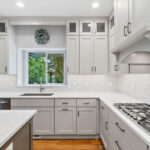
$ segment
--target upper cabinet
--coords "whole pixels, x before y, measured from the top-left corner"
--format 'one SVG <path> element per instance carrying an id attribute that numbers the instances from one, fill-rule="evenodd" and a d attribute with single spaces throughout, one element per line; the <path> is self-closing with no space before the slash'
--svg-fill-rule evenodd
<path id="1" fill-rule="evenodd" d="M 79 72 L 79 36 L 67 36 L 67 73 L 70 74 L 78 74 Z"/>
<path id="2" fill-rule="evenodd" d="M 95 28 L 94 32 L 96 32 L 93 34 L 97 35 L 101 35 L 103 36 L 107 35 L 108 31 L 108 27 L 107 22 L 106 20 L 97 20 L 95 21 L 94 22 L 94 30 Z"/>
<path id="3" fill-rule="evenodd" d="M 103 35 L 101 36 L 107 35 L 108 31 L 107 20 L 80 20 L 80 33 L 81 37 L 83 35 L 101 35 L 99 36 Z"/>
<path id="4" fill-rule="evenodd" d="M 8 36 L 0 36 L 0 74 L 7 74 L 8 72 Z"/>
<path id="5" fill-rule="evenodd" d="M 115 11 L 116 23 L 115 28 L 116 26 L 116 40 L 117 44 L 119 44 L 128 38 L 128 21 L 129 23 L 128 16 L 128 9 L 129 3 L 128 5 L 128 0 L 116 0 L 115 3 Z"/>
<path id="6" fill-rule="evenodd" d="M 92 29 L 94 29 L 93 26 L 93 21 L 91 20 L 81 20 L 80 23 L 80 35 L 93 35 L 94 30 Z"/>
<path id="7" fill-rule="evenodd" d="M 71 20 L 67 21 L 67 30 L 66 28 L 67 35 L 79 35 L 79 21 L 77 20 Z"/>
<path id="8" fill-rule="evenodd" d="M 116 47 L 114 48 L 114 52 L 118 52 L 123 49 L 127 48 L 127 46 L 130 46 L 134 44 L 143 38 L 145 38 L 145 36 L 142 36 L 147 32 L 145 28 L 145 30 L 143 29 L 149 25 L 150 25 L 150 14 L 149 16 L 150 10 L 150 1 L 148 0 L 142 0 L 144 1 L 138 0 L 115 0 L 114 10 L 115 14 L 115 21 L 116 27 L 115 25 L 116 31 Z M 124 43 L 124 41 L 126 41 L 128 42 Z M 130 39 L 131 37 L 131 41 Z M 128 41 L 126 40 L 130 40 Z"/>
<path id="9" fill-rule="evenodd" d="M 8 21 L 6 20 L 0 20 L 0 35 L 7 35 L 8 33 Z"/>

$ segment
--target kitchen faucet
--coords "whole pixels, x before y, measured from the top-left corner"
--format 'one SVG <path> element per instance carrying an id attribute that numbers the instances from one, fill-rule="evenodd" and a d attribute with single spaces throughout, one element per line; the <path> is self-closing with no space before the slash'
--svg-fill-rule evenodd
<path id="1" fill-rule="evenodd" d="M 40 77 L 40 93 L 45 89 L 42 85 L 42 77 Z"/>

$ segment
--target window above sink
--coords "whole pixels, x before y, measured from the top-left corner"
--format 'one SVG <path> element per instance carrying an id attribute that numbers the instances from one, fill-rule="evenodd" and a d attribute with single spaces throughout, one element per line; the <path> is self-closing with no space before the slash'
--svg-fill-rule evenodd
<path id="1" fill-rule="evenodd" d="M 61 48 L 62 49 L 46 49 L 26 48 L 24 49 L 20 48 L 19 50 L 18 48 L 18 54 L 17 73 L 17 85 L 22 86 L 39 86 L 42 78 L 42 84 L 47 86 L 56 85 L 64 85 L 66 82 L 66 74 L 65 70 L 66 66 L 65 61 L 66 58 L 65 49 Z"/>

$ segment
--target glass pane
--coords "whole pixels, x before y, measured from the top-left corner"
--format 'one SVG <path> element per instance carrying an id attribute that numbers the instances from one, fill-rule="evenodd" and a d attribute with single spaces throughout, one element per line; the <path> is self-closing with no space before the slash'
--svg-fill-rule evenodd
<path id="1" fill-rule="evenodd" d="M 0 32 L 5 32 L 6 28 L 5 30 L 5 23 L 0 23 Z"/>
<path id="2" fill-rule="evenodd" d="M 45 67 L 46 69 L 45 65 L 46 59 L 45 53 L 29 53 L 28 58 L 29 56 L 28 61 L 28 73 L 29 75 L 28 80 L 28 84 L 40 84 L 41 78 L 42 80 L 43 85 L 45 82 L 45 69 L 46 71 Z"/>
<path id="3" fill-rule="evenodd" d="M 97 23 L 97 32 L 105 32 L 105 23 Z"/>
<path id="4" fill-rule="evenodd" d="M 114 25 L 114 16 L 113 16 L 110 21 L 110 28 L 112 29 Z"/>
<path id="5" fill-rule="evenodd" d="M 49 84 L 50 83 L 64 83 L 64 54 L 60 53 L 61 54 L 48 54 L 48 67 L 47 74 L 48 80 L 47 78 Z"/>
<path id="6" fill-rule="evenodd" d="M 83 23 L 82 26 L 83 32 L 91 32 L 91 23 Z"/>
<path id="7" fill-rule="evenodd" d="M 70 23 L 69 26 L 69 32 L 76 32 L 76 23 Z"/>

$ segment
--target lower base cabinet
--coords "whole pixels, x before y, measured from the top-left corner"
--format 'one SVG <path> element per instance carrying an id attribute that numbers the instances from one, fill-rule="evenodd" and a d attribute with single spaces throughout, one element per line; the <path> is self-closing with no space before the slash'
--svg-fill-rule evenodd
<path id="1" fill-rule="evenodd" d="M 108 120 L 106 118 L 105 119 L 103 115 L 101 115 L 100 120 L 100 132 L 103 143 L 106 150 L 110 149 L 108 147 L 109 140 L 108 139 L 109 136 L 108 135 Z"/>
<path id="2" fill-rule="evenodd" d="M 77 108 L 77 134 L 80 135 L 96 135 L 96 108 Z"/>
<path id="3" fill-rule="evenodd" d="M 76 134 L 76 108 L 70 107 L 56 107 L 55 110 L 55 134 L 61 135 L 65 134 L 63 135 L 66 135 Z"/>
<path id="4" fill-rule="evenodd" d="M 53 135 L 54 133 L 54 108 L 35 108 L 37 109 L 37 113 L 34 118 L 33 121 L 33 134 L 36 135 Z"/>

